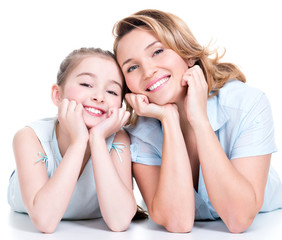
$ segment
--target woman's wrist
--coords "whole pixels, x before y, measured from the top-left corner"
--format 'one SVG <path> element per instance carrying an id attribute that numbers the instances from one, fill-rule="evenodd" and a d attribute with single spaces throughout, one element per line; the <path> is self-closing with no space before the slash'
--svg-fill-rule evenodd
<path id="1" fill-rule="evenodd" d="M 174 124 L 178 122 L 179 124 L 179 114 L 178 109 L 176 105 L 174 105 L 170 104 L 166 106 L 165 109 L 159 119 L 162 123 L 163 125 L 167 123 L 174 123 Z"/>

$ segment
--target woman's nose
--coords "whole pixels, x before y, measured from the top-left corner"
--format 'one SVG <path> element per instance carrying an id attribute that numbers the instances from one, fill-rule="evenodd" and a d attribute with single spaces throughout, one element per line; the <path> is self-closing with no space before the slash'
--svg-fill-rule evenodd
<path id="1" fill-rule="evenodd" d="M 145 64 L 143 64 L 143 71 L 144 79 L 146 79 L 150 78 L 154 75 L 156 71 L 156 67 L 154 66 L 152 62 L 148 62 Z"/>

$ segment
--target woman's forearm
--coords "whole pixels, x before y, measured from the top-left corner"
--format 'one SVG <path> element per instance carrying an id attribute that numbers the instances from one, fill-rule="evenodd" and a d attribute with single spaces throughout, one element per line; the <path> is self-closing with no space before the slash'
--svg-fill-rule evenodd
<path id="1" fill-rule="evenodd" d="M 178 117 L 173 114 L 167 114 L 163 120 L 162 118 L 163 134 L 163 148 L 161 168 L 158 186 L 149 212 L 154 221 L 166 227 L 168 231 L 177 232 L 187 232 L 191 231 L 194 221 L 194 192 L 190 162 L 181 130 Z"/>
<path id="2" fill-rule="evenodd" d="M 227 157 L 209 123 L 207 122 L 199 126 L 194 130 L 196 138 L 199 157 L 204 180 L 208 195 L 211 202 L 216 211 L 231 231 L 237 232 L 244 231 L 252 222 L 260 207 L 261 207 L 252 184 L 235 168 Z"/>

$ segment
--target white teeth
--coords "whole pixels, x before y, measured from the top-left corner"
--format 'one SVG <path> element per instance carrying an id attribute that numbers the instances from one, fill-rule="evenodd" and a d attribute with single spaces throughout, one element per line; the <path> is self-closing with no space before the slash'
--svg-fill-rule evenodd
<path id="1" fill-rule="evenodd" d="M 101 115 L 103 113 L 99 110 L 94 108 L 90 108 L 88 107 L 84 109 L 86 109 L 86 110 L 92 113 Z"/>
<path id="2" fill-rule="evenodd" d="M 155 83 L 150 87 L 148 89 L 151 91 L 155 89 L 164 83 L 168 81 L 169 77 L 162 79 L 159 81 Z"/>

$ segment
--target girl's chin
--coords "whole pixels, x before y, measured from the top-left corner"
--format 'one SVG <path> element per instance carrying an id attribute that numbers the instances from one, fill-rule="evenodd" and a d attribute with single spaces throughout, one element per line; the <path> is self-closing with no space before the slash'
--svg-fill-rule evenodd
<path id="1" fill-rule="evenodd" d="M 92 119 L 91 121 L 88 119 L 84 119 L 85 124 L 88 129 L 90 129 L 96 126 L 104 120 L 104 118 L 102 119 Z"/>

